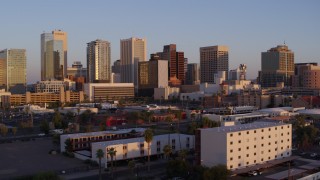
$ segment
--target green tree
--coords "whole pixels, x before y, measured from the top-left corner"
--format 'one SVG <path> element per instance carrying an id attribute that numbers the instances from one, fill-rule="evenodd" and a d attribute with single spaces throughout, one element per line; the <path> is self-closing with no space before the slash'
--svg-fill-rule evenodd
<path id="1" fill-rule="evenodd" d="M 136 165 L 134 161 L 132 160 L 128 162 L 128 166 L 130 169 L 133 175 L 134 175 L 134 169 Z"/>
<path id="2" fill-rule="evenodd" d="M 8 128 L 4 125 L 3 124 L 0 128 L 2 136 L 6 136 L 8 132 Z"/>
<path id="3" fill-rule="evenodd" d="M 215 121 L 210 120 L 208 117 L 203 117 L 202 120 L 202 128 L 211 128 L 220 126 L 220 123 L 219 123 Z"/>
<path id="4" fill-rule="evenodd" d="M 65 142 L 65 148 L 66 152 L 72 153 L 73 149 L 72 143 L 70 139 L 66 139 Z"/>
<path id="5" fill-rule="evenodd" d="M 50 131 L 49 124 L 46 120 L 43 120 L 40 125 L 40 130 L 46 134 L 49 134 L 49 129 Z"/>
<path id="6" fill-rule="evenodd" d="M 163 149 L 164 154 L 169 161 L 169 158 L 172 152 L 172 149 L 170 145 L 165 145 Z"/>
<path id="7" fill-rule="evenodd" d="M 188 175 L 188 166 L 187 162 L 179 160 L 172 160 L 168 162 L 166 170 L 167 170 L 167 175 L 169 178 L 176 177 L 181 177 L 186 178 Z"/>
<path id="8" fill-rule="evenodd" d="M 145 130 L 144 134 L 144 138 L 148 145 L 148 171 L 150 171 L 150 143 L 152 142 L 153 138 L 153 133 L 152 129 L 148 128 L 150 129 Z"/>
<path id="9" fill-rule="evenodd" d="M 225 165 L 216 165 L 218 166 L 214 166 L 210 168 L 205 169 L 203 176 L 203 179 L 206 180 L 224 180 L 228 179 L 229 173 L 230 175 L 229 169 L 228 171 Z"/>
<path id="10" fill-rule="evenodd" d="M 113 180 L 113 163 L 114 155 L 115 157 L 117 150 L 116 152 L 115 148 L 111 147 L 112 148 L 108 148 L 107 151 L 107 156 L 108 154 L 111 158 L 111 177 Z"/>
<path id="11" fill-rule="evenodd" d="M 183 161 L 185 161 L 188 153 L 188 151 L 184 149 L 183 149 L 181 150 L 180 150 L 178 154 L 179 158 Z"/>
<path id="12" fill-rule="evenodd" d="M 62 128 L 62 118 L 60 112 L 57 110 L 56 109 L 52 120 L 52 122 L 53 122 L 56 129 L 58 129 Z"/>
<path id="13" fill-rule="evenodd" d="M 13 135 L 15 136 L 17 132 L 17 127 L 13 127 L 12 130 Z"/>
<path id="14" fill-rule="evenodd" d="M 102 149 L 98 149 L 96 153 L 96 158 L 100 159 L 99 160 L 99 179 L 102 180 L 101 171 L 101 160 L 104 156 L 104 153 Z"/>

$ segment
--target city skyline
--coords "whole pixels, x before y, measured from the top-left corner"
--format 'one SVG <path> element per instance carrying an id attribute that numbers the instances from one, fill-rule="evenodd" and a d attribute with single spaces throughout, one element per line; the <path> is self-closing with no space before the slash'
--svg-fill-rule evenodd
<path id="1" fill-rule="evenodd" d="M 216 2 L 204 1 L 198 2 L 186 1 L 182 3 L 178 1 L 170 2 L 170 6 L 166 6 L 170 1 L 152 2 L 144 1 L 132 2 L 128 1 L 122 2 L 101 2 L 95 1 L 88 3 L 84 1 L 79 1 L 75 4 L 71 2 L 57 1 L 53 3 L 37 1 L 12 1 L 2 3 L 3 9 L 0 14 L 8 22 L 1 28 L 2 32 L 0 36 L 0 50 L 7 49 L 26 49 L 27 57 L 27 82 L 32 83 L 40 80 L 41 69 L 40 62 L 40 34 L 56 29 L 60 29 L 68 33 L 68 67 L 75 61 L 81 61 L 86 68 L 86 43 L 98 38 L 111 42 L 111 63 L 120 58 L 120 39 L 126 39 L 132 37 L 145 38 L 147 42 L 147 57 L 152 53 L 160 52 L 165 44 L 177 44 L 179 51 L 184 51 L 185 57 L 189 59 L 189 63 L 200 63 L 199 47 L 225 45 L 229 47 L 229 69 L 234 69 L 240 64 L 248 64 L 248 79 L 256 78 L 261 67 L 261 53 L 285 42 L 295 54 L 295 63 L 310 62 L 319 62 L 320 52 L 317 44 L 320 40 L 320 26 L 315 23 L 320 15 L 316 8 L 320 5 L 319 1 L 310 1 L 306 3 L 296 1 L 240 2 Z M 161 13 L 156 11 L 156 9 L 162 9 Z M 19 12 L 13 15 L 12 10 Z"/>

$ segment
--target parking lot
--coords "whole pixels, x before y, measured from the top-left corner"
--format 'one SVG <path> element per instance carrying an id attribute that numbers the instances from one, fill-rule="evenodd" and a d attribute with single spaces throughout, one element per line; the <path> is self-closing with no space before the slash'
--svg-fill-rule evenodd
<path id="1" fill-rule="evenodd" d="M 61 171 L 66 169 L 70 169 L 83 166 L 85 165 L 80 160 L 73 158 L 69 158 L 64 156 L 60 154 L 53 155 L 49 154 L 49 151 L 54 148 L 52 141 L 50 137 L 45 138 L 38 138 L 34 140 L 22 142 L 23 141 L 16 141 L 9 143 L 0 144 L 0 157 L 1 161 L 0 166 L 0 179 L 10 179 L 14 177 L 33 174 L 44 171 Z"/>

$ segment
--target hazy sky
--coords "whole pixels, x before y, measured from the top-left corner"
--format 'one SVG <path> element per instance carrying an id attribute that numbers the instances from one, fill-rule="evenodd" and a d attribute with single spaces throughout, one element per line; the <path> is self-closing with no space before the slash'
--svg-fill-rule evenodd
<path id="1" fill-rule="evenodd" d="M 125 39 L 133 36 L 147 39 L 147 54 L 162 51 L 163 45 L 173 43 L 177 44 L 177 49 L 184 52 L 189 61 L 199 63 L 199 47 L 215 45 L 229 45 L 229 68 L 234 69 L 241 63 L 248 64 L 248 78 L 255 78 L 261 65 L 261 53 L 285 41 L 289 48 L 295 52 L 295 62 L 320 62 L 320 0 L 314 0 L 307 1 L 283 0 L 254 1 L 250 0 L 226 0 L 222 1 L 204 0 L 115 0 L 57 0 L 53 1 L 45 0 L 8 0 L 1 2 L 0 9 L 1 24 L 0 29 L 0 49 L 11 48 L 27 48 L 27 81 L 31 83 L 40 80 L 40 34 L 44 32 L 50 32 L 55 29 L 60 29 L 68 33 L 68 65 L 77 60 L 81 61 L 86 68 L 86 43 L 98 38 L 111 42 L 112 62 L 120 57 L 120 39 Z"/>

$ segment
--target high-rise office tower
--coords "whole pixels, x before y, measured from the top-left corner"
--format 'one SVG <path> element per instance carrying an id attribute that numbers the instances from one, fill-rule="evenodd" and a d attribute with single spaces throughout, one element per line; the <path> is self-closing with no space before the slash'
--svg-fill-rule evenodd
<path id="1" fill-rule="evenodd" d="M 116 60 L 113 64 L 112 69 L 112 73 L 120 74 L 121 70 L 121 67 L 120 60 Z"/>
<path id="2" fill-rule="evenodd" d="M 198 63 L 191 63 L 187 65 L 187 69 L 186 82 L 187 85 L 195 85 L 200 83 L 200 77 L 199 79 L 200 73 L 200 67 Z"/>
<path id="3" fill-rule="evenodd" d="M 55 30 L 50 33 L 45 33 L 41 34 L 41 80 L 57 79 L 60 80 L 67 76 L 67 50 L 68 52 L 67 43 L 67 33 L 60 30 Z"/>
<path id="4" fill-rule="evenodd" d="M 153 88 L 166 87 L 168 86 L 168 61 L 166 60 L 161 60 L 158 55 L 154 54 L 151 54 L 151 56 L 150 61 L 139 62 L 139 89 Z"/>
<path id="5" fill-rule="evenodd" d="M 320 73 L 320 66 L 318 66 L 318 64 L 314 62 L 310 63 L 297 63 L 293 66 L 295 66 L 295 73 L 293 77 L 292 83 L 292 87 L 304 88 L 309 89 L 320 89 L 320 77 L 319 79 Z"/>
<path id="6" fill-rule="evenodd" d="M 7 90 L 14 94 L 22 94 L 26 92 L 26 50 L 24 49 L 7 49 L 0 51 L 0 86 L 1 86 Z"/>
<path id="7" fill-rule="evenodd" d="M 88 81 L 89 83 L 98 82 L 108 82 L 108 84 L 111 80 L 111 49 L 109 41 L 105 41 L 97 39 L 97 40 L 87 43 L 87 70 L 88 76 L 87 74 Z"/>
<path id="8" fill-rule="evenodd" d="M 259 72 L 259 76 L 258 80 L 261 85 L 261 87 L 269 87 L 290 86 L 291 84 L 291 78 L 294 73 L 294 52 L 293 52 L 287 48 L 289 47 L 285 45 L 279 45 L 276 47 L 272 48 L 266 52 L 262 52 L 261 55 L 261 71 Z"/>
<path id="9" fill-rule="evenodd" d="M 121 74 L 121 82 L 124 83 L 134 83 L 136 90 L 138 87 L 138 62 L 145 61 L 146 61 L 146 39 L 134 38 L 133 36 L 132 38 L 126 39 L 122 39 L 120 42 L 120 54 Z"/>
<path id="10" fill-rule="evenodd" d="M 184 52 L 177 52 L 176 48 L 176 44 L 171 44 L 169 45 L 165 45 L 163 49 L 163 52 L 158 52 L 157 55 L 159 55 L 160 59 L 167 60 L 168 60 L 168 68 L 169 66 L 168 74 L 168 78 L 170 79 L 175 78 L 182 82 L 180 83 L 183 84 L 185 83 L 185 63 Z"/>
<path id="11" fill-rule="evenodd" d="M 214 74 L 218 73 L 218 71 L 224 71 L 228 72 L 229 66 L 229 61 L 228 52 L 229 50 L 227 46 L 209 46 L 207 47 L 201 47 L 200 50 L 200 75 L 201 73 L 200 79 L 201 83 L 206 83 L 204 82 L 210 83 L 214 83 Z"/>

